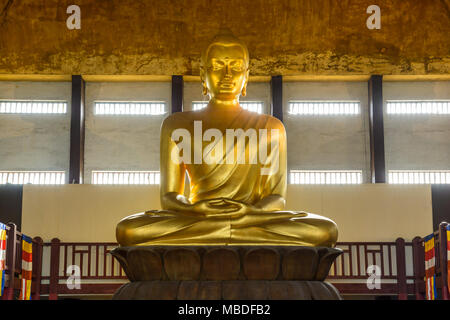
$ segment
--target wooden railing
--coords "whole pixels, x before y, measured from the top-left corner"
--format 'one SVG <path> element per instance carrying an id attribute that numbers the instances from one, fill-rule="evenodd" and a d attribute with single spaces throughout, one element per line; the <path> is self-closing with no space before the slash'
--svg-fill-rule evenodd
<path id="1" fill-rule="evenodd" d="M 423 238 L 417 237 L 411 242 L 406 242 L 400 237 L 394 242 L 341 242 L 336 245 L 345 252 L 335 262 L 332 266 L 327 280 L 336 286 L 342 294 L 395 295 L 400 299 L 407 299 L 408 295 L 414 295 L 416 299 L 423 299 L 425 291 L 424 271 L 424 257 Z M 39 299 L 41 295 L 48 295 L 48 299 L 57 299 L 59 295 L 112 294 L 124 283 L 128 281 L 124 271 L 110 253 L 113 248 L 117 247 L 117 243 L 62 242 L 55 238 L 49 243 L 43 243 L 41 238 L 35 237 L 33 241 L 33 272 L 32 299 Z M 7 271 L 8 279 L 3 299 L 14 299 L 14 290 L 19 290 L 18 276 L 21 272 L 21 235 L 14 224 L 7 224 Z M 436 242 L 436 267 L 439 287 L 442 291 L 441 299 L 448 299 L 447 268 L 442 268 L 440 262 L 447 261 L 446 223 L 441 223 L 439 230 L 435 232 Z M 67 281 L 74 276 L 67 274 L 68 267 L 73 265 L 79 266 L 81 285 L 79 289 L 69 289 Z M 377 288 L 371 289 L 366 282 L 369 277 L 367 268 L 372 265 L 378 266 L 379 273 L 374 276 L 381 285 Z M 12 278 L 10 270 L 15 270 Z"/>
<path id="2" fill-rule="evenodd" d="M 399 238 L 394 242 L 341 242 L 336 245 L 344 251 L 342 255 L 338 257 L 332 266 L 327 280 L 334 284 L 342 294 L 389 294 L 398 295 L 398 299 L 406 299 L 408 294 L 414 294 L 414 287 L 412 283 L 415 279 L 412 270 L 407 270 L 407 265 L 413 266 L 413 244 L 405 242 L 403 238 Z M 374 269 L 374 276 L 373 281 L 379 281 L 380 285 L 378 288 L 370 289 L 367 283 L 369 277 L 368 270 L 368 266 L 376 266 L 377 270 Z M 335 280 L 341 280 L 339 283 Z"/>
<path id="3" fill-rule="evenodd" d="M 127 281 L 127 277 L 117 261 L 113 257 L 109 252 L 114 248 L 118 246 L 117 243 L 79 243 L 71 242 L 63 243 L 58 239 L 54 238 L 50 243 L 44 243 L 44 249 L 50 257 L 49 274 L 43 275 L 41 279 L 49 284 L 42 284 L 41 292 L 49 295 L 49 299 L 57 299 L 59 294 L 111 294 Z M 66 273 L 68 267 L 73 265 L 78 266 L 80 273 L 80 278 L 83 282 L 80 289 L 69 289 L 65 282 L 71 276 Z M 98 283 L 85 283 L 90 281 L 95 281 Z"/>
<path id="4" fill-rule="evenodd" d="M 365 294 L 378 295 L 383 294 L 398 295 L 398 299 L 406 299 L 409 294 L 415 294 L 413 267 L 413 243 L 407 243 L 400 238 L 395 242 L 341 242 L 336 245 L 345 251 L 333 264 L 327 281 L 332 283 L 344 294 Z M 44 249 L 50 257 L 49 275 L 42 275 L 42 280 L 50 283 L 41 285 L 41 294 L 48 294 L 50 299 L 55 299 L 61 294 L 111 294 L 128 280 L 122 269 L 109 253 L 110 249 L 116 247 L 117 243 L 63 243 L 58 239 L 54 239 L 49 243 L 44 243 Z M 67 267 L 73 264 L 78 265 L 80 269 L 80 277 L 84 282 L 79 289 L 69 289 L 66 284 L 66 280 L 70 277 L 66 274 Z M 368 278 L 367 267 L 371 265 L 378 265 L 381 272 L 378 277 L 381 287 L 373 290 L 369 289 L 366 282 Z M 88 280 L 102 280 L 99 284 Z M 408 274 L 407 265 L 411 267 Z"/>

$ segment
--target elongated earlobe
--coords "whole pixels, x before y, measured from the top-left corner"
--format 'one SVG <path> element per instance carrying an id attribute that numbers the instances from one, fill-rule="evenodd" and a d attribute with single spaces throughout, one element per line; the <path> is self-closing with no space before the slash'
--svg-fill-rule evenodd
<path id="1" fill-rule="evenodd" d="M 245 85 L 242 90 L 241 94 L 242 96 L 246 96 L 246 91 L 247 85 Z"/>
<path id="2" fill-rule="evenodd" d="M 247 93 L 246 93 L 248 81 L 249 75 L 249 70 L 247 69 L 246 73 L 246 77 L 245 81 L 241 94 L 242 96 L 246 96 Z"/>
<path id="3" fill-rule="evenodd" d="M 203 81 L 202 86 L 202 93 L 205 97 L 206 96 L 208 92 L 207 89 L 206 85 Z"/>

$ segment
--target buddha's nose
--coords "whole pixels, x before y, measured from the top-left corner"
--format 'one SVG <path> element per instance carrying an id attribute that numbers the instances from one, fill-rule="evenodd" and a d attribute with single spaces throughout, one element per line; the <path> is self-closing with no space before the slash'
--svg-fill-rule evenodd
<path id="1" fill-rule="evenodd" d="M 232 74 L 231 76 L 231 69 L 229 65 L 230 64 L 226 64 L 225 73 L 225 77 L 227 77 L 231 78 Z"/>
<path id="2" fill-rule="evenodd" d="M 232 80 L 232 75 L 230 71 L 229 67 L 227 67 L 226 70 L 224 77 L 224 80 L 229 81 L 227 80 Z"/>

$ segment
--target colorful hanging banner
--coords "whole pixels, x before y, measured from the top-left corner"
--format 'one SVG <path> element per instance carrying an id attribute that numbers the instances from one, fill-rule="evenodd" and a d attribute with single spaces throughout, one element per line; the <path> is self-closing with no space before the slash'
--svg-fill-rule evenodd
<path id="1" fill-rule="evenodd" d="M 426 296 L 427 300 L 435 300 L 437 295 L 436 283 L 435 266 L 435 247 L 434 234 L 430 234 L 424 238 L 425 253 L 425 272 L 426 292 Z"/>
<path id="2" fill-rule="evenodd" d="M 447 227 L 446 235 L 447 237 L 447 270 L 448 270 L 447 274 L 447 278 L 449 294 L 450 294 L 450 224 L 448 224 Z"/>
<path id="3" fill-rule="evenodd" d="M 2 223 L 0 223 L 0 296 L 4 295 L 3 294 L 5 283 L 5 279 L 6 259 L 6 227 L 7 226 Z"/>
<path id="4" fill-rule="evenodd" d="M 32 239 L 26 235 L 22 235 L 22 262 L 21 289 L 19 297 L 19 300 L 31 300 L 31 294 L 32 272 Z"/>

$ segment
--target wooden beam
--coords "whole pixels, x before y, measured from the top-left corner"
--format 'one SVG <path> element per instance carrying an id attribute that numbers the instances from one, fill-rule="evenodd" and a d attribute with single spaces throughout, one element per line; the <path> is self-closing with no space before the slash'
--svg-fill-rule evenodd
<path id="1" fill-rule="evenodd" d="M 439 244 L 440 242 L 439 251 L 439 256 L 441 276 L 441 280 L 442 300 L 450 300 L 449 295 L 448 276 L 448 269 L 447 264 L 449 263 L 447 255 L 448 251 L 447 245 L 450 240 L 447 237 L 447 228 L 448 222 L 442 222 L 439 226 Z"/>
<path id="2" fill-rule="evenodd" d="M 371 164 L 371 179 L 372 183 L 385 183 L 386 181 L 385 159 L 384 136 L 383 104 L 382 83 L 382 75 L 372 75 L 368 83 L 369 97 L 370 136 Z"/>
<path id="3" fill-rule="evenodd" d="M 7 185 L 0 185 L 0 222 L 5 223 L 9 223 L 11 222 L 15 224 L 19 230 L 21 230 L 22 214 L 23 185 L 5 184 Z"/>
<path id="4" fill-rule="evenodd" d="M 272 100 L 271 111 L 271 115 L 277 118 L 281 121 L 283 121 L 283 106 L 282 93 L 283 79 L 281 75 L 277 76 L 272 76 L 271 83 L 271 94 Z"/>
<path id="5" fill-rule="evenodd" d="M 183 76 L 179 75 L 175 75 L 173 76 L 172 77 L 172 107 L 171 111 L 172 113 L 181 112 L 183 111 Z"/>
<path id="6" fill-rule="evenodd" d="M 431 184 L 432 206 L 433 230 L 438 230 L 440 223 L 445 221 L 450 223 L 450 185 L 440 184 Z"/>
<path id="7" fill-rule="evenodd" d="M 86 82 L 170 82 L 172 78 L 170 75 L 82 75 L 83 80 Z"/>
<path id="8" fill-rule="evenodd" d="M 73 184 L 83 184 L 84 168 L 84 151 L 85 129 L 85 83 L 81 75 L 72 75 L 72 90 L 71 113 L 70 144 L 70 160 L 69 173 L 67 182 Z"/>

